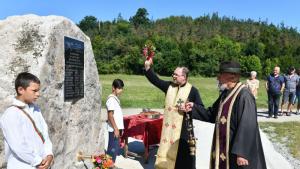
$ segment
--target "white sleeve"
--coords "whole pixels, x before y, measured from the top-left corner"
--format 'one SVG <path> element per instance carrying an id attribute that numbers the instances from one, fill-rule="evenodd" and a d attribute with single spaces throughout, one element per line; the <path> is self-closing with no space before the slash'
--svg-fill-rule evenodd
<path id="1" fill-rule="evenodd" d="M 45 156 L 49 155 L 53 155 L 52 148 L 52 143 L 49 137 L 48 130 L 48 126 L 45 121 L 41 113 L 40 112 L 40 117 L 41 125 L 43 126 L 42 129 L 43 129 L 42 133 L 45 140 L 44 145 Z"/>
<path id="2" fill-rule="evenodd" d="M 111 96 L 110 99 L 109 97 L 106 103 L 107 112 L 108 111 L 114 111 L 115 110 L 114 101 L 114 100 Z"/>
<path id="3" fill-rule="evenodd" d="M 9 109 L 12 111 L 8 111 L 4 113 L 1 119 L 1 126 L 5 140 L 9 146 L 12 152 L 19 158 L 24 161 L 28 163 L 32 166 L 36 166 L 40 164 L 43 158 L 39 156 L 34 150 L 31 146 L 30 142 L 25 135 L 27 133 L 26 129 L 23 125 L 21 118 L 24 118 L 19 115 L 16 114 L 22 112 L 16 112 L 16 110 Z"/>

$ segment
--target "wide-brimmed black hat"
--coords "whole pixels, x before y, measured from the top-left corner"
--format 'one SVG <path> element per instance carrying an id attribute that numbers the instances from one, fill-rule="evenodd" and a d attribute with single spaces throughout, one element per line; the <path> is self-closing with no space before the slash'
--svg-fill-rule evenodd
<path id="1" fill-rule="evenodd" d="M 240 74 L 241 72 L 241 68 L 239 63 L 235 61 L 225 61 L 221 62 L 219 69 L 219 73 L 235 73 Z"/>

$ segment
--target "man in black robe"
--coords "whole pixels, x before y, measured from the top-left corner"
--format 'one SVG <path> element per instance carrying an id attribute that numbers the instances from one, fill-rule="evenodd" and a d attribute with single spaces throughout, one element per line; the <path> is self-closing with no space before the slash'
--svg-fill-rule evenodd
<path id="1" fill-rule="evenodd" d="M 207 110 L 201 105 L 197 105 L 197 103 L 186 103 L 186 111 L 193 110 L 192 118 L 200 120 L 215 123 L 215 128 L 212 146 L 210 169 L 266 169 L 266 165 L 261 141 L 257 119 L 257 111 L 255 99 L 251 93 L 244 85 L 239 82 L 240 74 L 240 67 L 239 63 L 231 61 L 221 62 L 218 78 L 220 89 L 222 92 L 219 97 L 212 106 Z"/>
<path id="2" fill-rule="evenodd" d="M 166 81 L 159 79 L 159 77 L 155 74 L 153 70 L 150 66 L 152 63 L 152 59 L 148 60 L 150 61 L 145 61 L 145 75 L 150 82 L 161 90 L 166 94 L 166 101 L 167 99 L 167 94 L 170 87 L 184 88 L 187 84 L 188 86 L 187 78 L 188 80 L 188 69 L 184 67 L 177 67 L 174 72 L 172 76 L 173 77 L 173 81 Z M 186 118 L 186 114 L 183 113 L 182 116 L 184 116 L 182 121 L 179 142 L 176 159 L 175 165 L 175 169 L 195 169 L 195 155 L 191 155 L 190 152 L 190 148 L 188 143 L 189 135 Z M 197 89 L 193 86 L 192 86 L 189 93 L 187 93 L 188 97 L 187 96 L 187 100 L 193 102 L 198 105 L 203 105 L 203 104 Z M 174 167 L 166 166 L 169 164 L 165 163 L 165 167 L 162 167 L 162 168 L 172 168 Z M 156 164 L 156 168 L 160 168 L 161 168 L 161 167 L 159 167 Z M 189 123 L 192 123 L 192 120 L 190 120 Z M 164 121 L 163 128 L 165 124 L 165 122 Z M 162 140 L 163 138 L 163 133 L 162 135 Z M 161 143 L 162 145 L 162 141 L 161 139 Z M 159 153 L 158 151 L 158 155 L 159 157 Z M 184 108 L 184 103 L 183 106 Z M 165 112 L 166 114 L 166 109 Z"/>

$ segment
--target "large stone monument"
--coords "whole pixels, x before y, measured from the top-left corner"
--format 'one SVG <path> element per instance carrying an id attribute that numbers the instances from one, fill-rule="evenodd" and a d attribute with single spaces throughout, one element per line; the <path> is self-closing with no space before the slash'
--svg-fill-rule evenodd
<path id="1" fill-rule="evenodd" d="M 38 101 L 38 105 L 40 106 L 49 128 L 50 137 L 53 143 L 53 150 L 55 158 L 55 162 L 52 168 L 56 169 L 73 168 L 79 168 L 75 165 L 76 159 L 76 153 L 80 150 L 87 154 L 92 154 L 98 152 L 103 152 L 104 144 L 103 130 L 101 128 L 105 116 L 100 113 L 101 107 L 100 88 L 99 78 L 90 40 L 73 22 L 66 18 L 57 16 L 50 16 L 42 17 L 34 15 L 25 15 L 23 16 L 13 16 L 1 21 L 0 22 L 0 44 L 1 48 L 0 57 L 0 116 L 11 101 L 15 94 L 14 83 L 17 74 L 24 71 L 32 73 L 39 77 L 41 81 L 41 96 Z M 0 169 L 4 161 L 3 148 L 3 137 L 1 130 L 0 139 Z"/>

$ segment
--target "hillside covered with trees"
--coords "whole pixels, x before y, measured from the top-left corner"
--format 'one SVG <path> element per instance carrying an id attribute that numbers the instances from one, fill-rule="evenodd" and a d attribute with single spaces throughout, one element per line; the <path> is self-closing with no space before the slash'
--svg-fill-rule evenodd
<path id="1" fill-rule="evenodd" d="M 154 20 L 149 19 L 147 10 L 144 8 L 139 8 L 134 16 L 127 20 L 123 19 L 120 13 L 114 21 L 102 21 L 93 16 L 86 16 L 80 21 L 78 25 L 91 39 L 94 53 L 98 68 L 99 73 L 104 74 L 116 73 L 137 74 L 142 74 L 144 58 L 142 56 L 142 49 L 146 42 L 152 43 L 156 48 L 156 54 L 154 58 L 154 65 L 155 71 L 161 75 L 171 75 L 175 67 L 179 65 L 187 66 L 193 75 L 210 76 L 215 76 L 217 72 L 219 62 L 225 60 L 236 60 L 240 62 L 245 76 L 251 71 L 254 70 L 258 72 L 259 76 L 264 76 L 270 73 L 275 65 L 279 65 L 284 73 L 290 65 L 300 68 L 300 35 L 296 28 L 286 27 L 283 23 L 280 25 L 274 25 L 265 21 L 242 20 L 234 18 L 221 17 L 216 13 L 195 18 L 184 16 L 171 16 L 166 18 Z"/>

